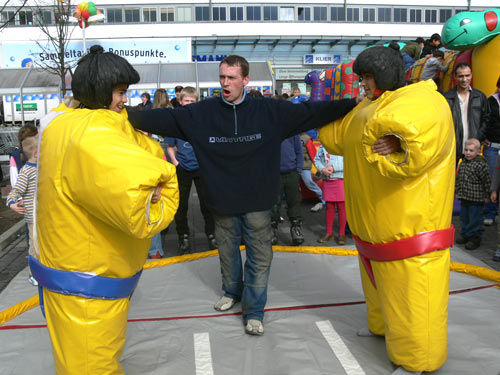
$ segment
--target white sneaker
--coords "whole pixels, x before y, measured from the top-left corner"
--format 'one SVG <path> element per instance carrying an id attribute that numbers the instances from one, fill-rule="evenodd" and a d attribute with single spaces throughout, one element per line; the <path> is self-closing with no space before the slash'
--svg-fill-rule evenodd
<path id="1" fill-rule="evenodd" d="M 264 331 L 263 323 L 261 321 L 254 319 L 249 319 L 246 325 L 245 330 L 246 333 L 252 335 L 263 335 Z"/>
<path id="2" fill-rule="evenodd" d="M 310 210 L 312 212 L 316 212 L 320 211 L 323 207 L 323 206 L 322 202 L 319 202 L 313 206 Z"/>
<path id="3" fill-rule="evenodd" d="M 370 331 L 368 327 L 362 327 L 357 331 L 357 335 L 361 337 L 375 337 L 376 335 Z"/>
<path id="4" fill-rule="evenodd" d="M 395 370 L 395 371 L 390 374 L 393 375 L 420 375 L 423 373 L 421 372 L 413 372 L 406 370 L 401 366 Z"/>
<path id="5" fill-rule="evenodd" d="M 484 220 L 484 225 L 489 226 L 493 225 L 494 221 L 495 220 L 487 218 L 485 219 Z"/>
<path id="6" fill-rule="evenodd" d="M 220 311 L 224 311 L 228 310 L 233 307 L 235 303 L 236 303 L 234 299 L 229 297 L 224 296 L 219 299 L 219 301 L 214 305 L 215 310 Z"/>
<path id="7" fill-rule="evenodd" d="M 28 278 L 28 282 L 34 286 L 38 286 L 38 283 L 36 279 L 31 275 Z"/>

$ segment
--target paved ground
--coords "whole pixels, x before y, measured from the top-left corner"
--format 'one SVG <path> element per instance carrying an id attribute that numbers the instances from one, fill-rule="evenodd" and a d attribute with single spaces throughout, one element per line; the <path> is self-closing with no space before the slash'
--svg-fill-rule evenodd
<path id="1" fill-rule="evenodd" d="M 0 250 L 0 291 L 4 289 L 13 277 L 27 265 L 27 251 L 24 233 L 21 233 L 18 238 L 3 250 Z M 319 246 L 316 240 L 324 234 L 324 210 L 314 213 L 309 210 L 315 202 L 309 201 L 302 201 L 302 213 L 304 217 L 303 228 L 305 239 L 304 246 Z M 189 218 L 191 233 L 192 253 L 208 250 L 208 243 L 204 231 L 204 226 L 194 185 L 190 201 Z M 494 269 L 500 271 L 500 262 L 493 262 L 492 257 L 498 241 L 498 230 L 496 225 L 484 227 L 483 241 L 479 249 L 468 252 Z M 167 232 L 163 234 L 163 248 L 167 257 L 179 255 L 177 235 L 173 222 Z M 291 245 L 290 227 L 286 219 L 279 227 L 279 245 Z M 459 227 L 458 217 L 454 215 L 453 220 L 455 227 Z M 353 240 L 348 235 L 346 245 L 353 245 Z M 326 246 L 338 247 L 338 245 L 333 241 Z M 463 244 L 455 246 L 463 248 Z M 281 215 L 286 218 L 284 211 Z"/>

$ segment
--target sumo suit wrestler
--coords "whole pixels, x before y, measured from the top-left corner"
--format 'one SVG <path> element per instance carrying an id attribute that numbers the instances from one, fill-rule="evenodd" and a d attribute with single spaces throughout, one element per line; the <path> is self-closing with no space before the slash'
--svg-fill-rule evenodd
<path id="1" fill-rule="evenodd" d="M 72 80 L 72 90 L 79 108 L 69 108 L 62 104 L 43 120 L 39 157 L 37 204 L 37 243 L 40 253 L 40 261 L 30 258 L 30 264 L 33 274 L 41 286 L 40 300 L 45 312 L 57 374 L 124 374 L 120 361 L 125 341 L 127 321 L 130 299 L 147 257 L 152 236 L 158 233 L 171 222 L 178 206 L 178 191 L 175 167 L 164 161 L 161 147 L 145 135 L 134 130 L 128 121 L 124 106 L 128 85 L 139 82 L 139 75 L 126 60 L 112 53 L 103 53 L 101 46 L 93 46 L 88 54 L 80 59 Z"/>
<path id="2" fill-rule="evenodd" d="M 330 153 L 344 155 L 345 171 L 345 192 L 347 216 L 359 254 L 362 285 L 367 305 L 368 327 L 359 331 L 358 335 L 384 335 L 389 359 L 398 366 L 392 374 L 417 373 L 436 370 L 445 362 L 447 355 L 447 313 L 449 286 L 449 249 L 452 245 L 454 232 L 451 222 L 454 182 L 455 152 L 453 122 L 447 101 L 438 93 L 432 79 L 404 87 L 404 70 L 399 54 L 388 47 L 373 47 L 363 51 L 354 62 L 354 72 L 361 76 L 367 97 L 345 117 L 319 129 L 319 140 Z M 397 151 L 383 156 L 371 150 L 375 140 L 384 135 L 390 135 L 399 140 Z"/>

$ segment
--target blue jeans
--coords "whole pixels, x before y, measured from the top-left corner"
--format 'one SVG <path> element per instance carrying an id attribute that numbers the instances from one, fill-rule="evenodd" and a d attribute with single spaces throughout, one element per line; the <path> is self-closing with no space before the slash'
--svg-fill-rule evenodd
<path id="1" fill-rule="evenodd" d="M 215 234 L 219 247 L 219 254 L 222 276 L 222 285 L 226 296 L 242 302 L 243 319 L 245 323 L 250 319 L 263 320 L 265 305 L 267 301 L 267 288 L 270 269 L 273 253 L 271 241 L 272 237 L 270 210 L 253 212 L 236 215 L 214 215 L 215 223 Z M 246 246 L 246 260 L 243 271 L 240 247 L 242 238 Z"/>
<path id="2" fill-rule="evenodd" d="M 316 184 L 312 178 L 311 171 L 309 170 L 305 170 L 305 169 L 301 171 L 301 176 L 302 180 L 308 189 L 310 190 L 317 195 L 318 199 L 320 199 L 321 200 L 324 205 L 326 203 L 325 202 L 322 198 L 322 191 L 320 187 Z"/>
<path id="3" fill-rule="evenodd" d="M 490 168 L 490 173 L 493 178 L 494 169 L 497 157 L 499 153 L 499 149 L 487 146 L 489 147 L 485 147 L 483 152 L 486 159 Z M 486 219 L 490 219 L 494 220 L 498 212 L 498 203 L 489 202 L 485 204 L 484 211 L 484 215 Z"/>
<path id="4" fill-rule="evenodd" d="M 481 239 L 482 234 L 483 216 L 483 212 L 484 204 L 480 202 L 474 202 L 465 200 L 461 200 L 460 223 L 461 221 L 461 235 L 467 239 L 476 238 Z"/>
<path id="5" fill-rule="evenodd" d="M 164 252 L 162 246 L 161 232 L 152 237 L 151 246 L 150 245 L 149 255 L 155 255 L 157 251 L 159 252 L 161 256 L 164 256 Z"/>

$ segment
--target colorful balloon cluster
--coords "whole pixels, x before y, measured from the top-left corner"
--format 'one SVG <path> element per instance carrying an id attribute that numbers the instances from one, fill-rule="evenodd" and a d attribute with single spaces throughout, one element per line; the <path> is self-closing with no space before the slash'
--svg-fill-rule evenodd
<path id="1" fill-rule="evenodd" d="M 101 14 L 101 11 L 97 9 L 94 3 L 92 2 L 81 2 L 80 4 L 76 6 L 74 13 L 74 17 L 79 20 L 78 21 L 81 29 L 82 28 L 84 27 L 85 24 L 85 28 L 89 27 L 88 26 L 89 18 L 98 14 Z"/>

